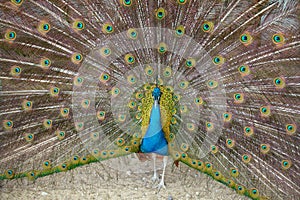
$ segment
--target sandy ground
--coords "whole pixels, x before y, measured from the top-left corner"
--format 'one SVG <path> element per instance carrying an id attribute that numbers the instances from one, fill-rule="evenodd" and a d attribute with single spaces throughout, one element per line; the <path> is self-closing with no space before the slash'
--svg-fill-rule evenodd
<path id="1" fill-rule="evenodd" d="M 166 189 L 162 189 L 158 192 L 157 188 L 153 188 L 157 183 L 153 183 L 151 179 L 153 172 L 153 162 L 150 160 L 143 161 L 139 160 L 135 154 L 126 157 L 109 160 L 103 162 L 95 163 L 80 167 L 70 171 L 56 174 L 41 178 L 34 181 L 30 181 L 25 178 L 16 180 L 4 181 L 0 181 L 0 200 L 9 199 L 63 199 L 99 199 L 103 200 L 118 199 L 147 199 L 151 200 L 162 199 L 166 200 L 185 199 L 214 200 L 248 200 L 249 198 L 236 194 L 236 192 L 222 184 L 215 181 L 206 175 L 201 173 L 182 164 L 178 167 L 172 166 L 172 162 L 170 158 L 166 171 L 165 179 Z M 158 174 L 162 173 L 161 165 L 163 160 L 157 160 Z"/>

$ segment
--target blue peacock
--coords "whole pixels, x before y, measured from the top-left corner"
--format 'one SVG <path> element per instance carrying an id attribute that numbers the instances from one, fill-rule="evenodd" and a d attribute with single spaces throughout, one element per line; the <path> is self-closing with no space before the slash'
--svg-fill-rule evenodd
<path id="1" fill-rule="evenodd" d="M 295 0 L 216 0 L 212 1 L 182 0 L 161 0 L 157 1 L 127 0 L 79 1 L 3 0 L 0 6 L 0 148 L 0 181 L 27 178 L 33 181 L 38 178 L 56 173 L 63 172 L 92 163 L 136 153 L 152 154 L 154 162 L 157 154 L 163 156 L 163 173 L 157 188 L 165 188 L 164 175 L 168 157 L 172 159 L 175 165 L 184 164 L 207 175 L 237 192 L 252 199 L 300 199 L 300 137 L 299 133 L 300 111 L 300 71 L 299 2 Z M 152 180 L 158 180 L 156 166 Z"/>

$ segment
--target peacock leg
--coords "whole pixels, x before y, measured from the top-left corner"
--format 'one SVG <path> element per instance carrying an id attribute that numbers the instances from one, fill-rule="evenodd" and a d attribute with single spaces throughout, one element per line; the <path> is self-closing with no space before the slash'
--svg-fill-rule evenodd
<path id="1" fill-rule="evenodd" d="M 156 161 L 156 155 L 154 152 L 152 155 L 154 166 L 154 170 L 153 168 L 154 172 L 153 177 L 152 176 L 152 181 L 155 182 L 159 180 L 158 176 L 157 176 Z"/>
<path id="2" fill-rule="evenodd" d="M 162 177 L 159 184 L 156 186 L 159 190 L 162 188 L 167 188 L 165 186 L 164 179 L 165 171 L 168 159 L 168 156 L 164 156 L 163 159 L 163 170 Z"/>

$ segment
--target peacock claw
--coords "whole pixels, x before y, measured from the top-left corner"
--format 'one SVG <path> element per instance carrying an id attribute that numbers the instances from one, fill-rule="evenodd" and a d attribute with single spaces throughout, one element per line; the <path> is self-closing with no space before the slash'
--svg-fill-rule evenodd
<path id="1" fill-rule="evenodd" d="M 157 188 L 158 188 L 158 193 L 162 188 L 166 189 L 166 187 L 164 181 L 160 181 L 160 183 L 154 187 Z"/>
<path id="2" fill-rule="evenodd" d="M 156 182 L 159 181 L 159 179 L 157 175 L 153 175 L 153 177 L 151 179 L 154 184 Z"/>

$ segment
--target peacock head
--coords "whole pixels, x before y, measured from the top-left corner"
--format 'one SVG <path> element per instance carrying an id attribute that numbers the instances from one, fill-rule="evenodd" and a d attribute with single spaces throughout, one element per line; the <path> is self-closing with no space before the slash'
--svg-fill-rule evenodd
<path id="1" fill-rule="evenodd" d="M 152 93 L 153 98 L 154 96 L 154 100 L 159 100 L 160 96 L 161 96 L 161 92 L 160 88 L 156 86 L 153 90 Z"/>

